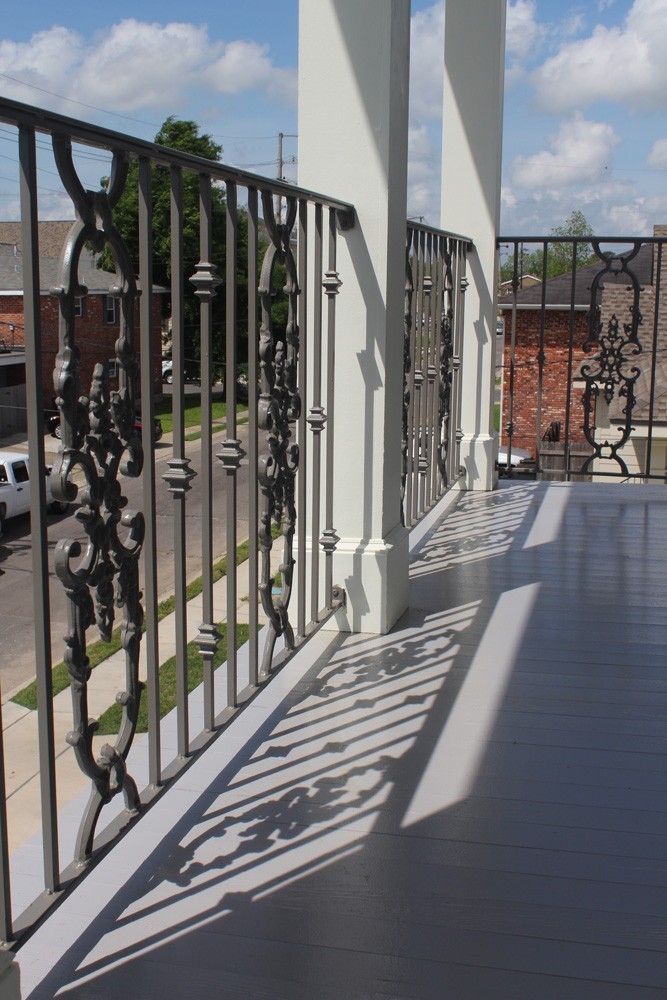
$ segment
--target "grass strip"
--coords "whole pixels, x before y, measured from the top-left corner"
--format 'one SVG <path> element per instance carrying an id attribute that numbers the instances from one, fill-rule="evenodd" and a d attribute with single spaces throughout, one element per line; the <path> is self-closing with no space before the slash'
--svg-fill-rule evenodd
<path id="1" fill-rule="evenodd" d="M 184 427 L 201 426 L 202 418 L 201 393 L 187 393 L 184 398 Z M 173 431 L 173 396 L 165 395 L 162 399 L 155 402 L 154 415 L 160 419 L 164 433 L 169 433 Z M 211 414 L 213 421 L 224 419 L 226 415 L 226 402 L 219 400 L 214 400 L 211 405 Z M 237 412 L 247 411 L 247 403 L 237 403 Z"/>
<path id="2" fill-rule="evenodd" d="M 122 648 L 120 636 L 121 632 L 120 626 L 113 631 L 110 643 L 99 640 L 91 644 L 87 649 L 91 670 Z M 36 681 L 33 681 L 11 698 L 14 703 L 33 711 L 37 709 L 37 690 Z M 59 662 L 52 669 L 52 684 L 54 697 L 69 686 L 70 680 L 65 662 Z M 175 596 L 173 595 L 158 603 L 157 619 L 161 621 L 175 610 Z M 227 557 L 225 556 L 213 565 L 213 584 L 227 575 Z M 199 577 L 186 586 L 186 602 L 202 593 L 202 578 Z M 249 551 L 249 541 L 247 540 L 236 547 L 236 564 L 239 565 L 248 559 Z M 145 631 L 145 622 L 141 630 Z"/>
<path id="3" fill-rule="evenodd" d="M 112 633 L 110 642 L 99 640 L 91 644 L 87 649 L 91 670 L 102 662 L 121 649 L 121 629 L 119 625 Z M 36 681 L 33 681 L 11 698 L 12 702 L 33 711 L 37 709 L 37 690 Z M 54 697 L 69 686 L 70 680 L 66 665 L 61 661 L 52 668 L 52 685 Z"/>
<path id="4" fill-rule="evenodd" d="M 160 703 L 160 719 L 176 706 L 176 656 L 169 658 L 160 668 L 159 673 Z M 203 682 L 203 665 L 200 653 L 195 643 L 191 642 L 187 646 L 187 685 L 189 694 Z M 122 707 L 115 702 L 99 717 L 97 735 L 114 735 L 118 733 L 122 720 Z M 227 623 L 220 623 L 216 627 L 221 637 L 218 649 L 214 658 L 214 670 L 226 661 Z M 137 733 L 145 733 L 148 729 L 148 716 L 147 699 L 145 695 L 145 686 L 142 683 L 137 728 Z M 244 624 L 237 624 L 237 649 L 249 639 L 249 626 Z"/>
<path id="5" fill-rule="evenodd" d="M 202 413 L 201 404 L 201 394 L 195 393 L 184 396 L 184 427 L 200 426 Z M 160 418 L 164 434 L 173 432 L 173 415 L 172 411 L 173 397 L 170 395 L 155 403 L 155 416 Z M 221 419 L 226 416 L 226 403 L 222 401 L 214 401 L 211 406 L 212 420 Z"/>
<path id="6" fill-rule="evenodd" d="M 202 436 L 201 430 L 197 430 L 185 435 L 185 441 L 189 442 L 194 441 L 200 440 Z M 237 426 L 248 423 L 248 416 L 246 415 L 245 417 L 241 417 L 237 419 Z M 214 433 L 216 429 L 214 425 Z M 225 429 L 223 428 L 217 428 L 220 429 Z"/>
<path id="7" fill-rule="evenodd" d="M 121 631 L 120 626 L 113 631 L 110 643 L 99 640 L 87 647 L 91 670 L 122 648 L 120 637 Z M 37 710 L 37 690 L 36 681 L 33 681 L 10 698 L 12 702 L 33 711 Z M 64 662 L 59 662 L 52 669 L 52 685 L 54 697 L 69 686 L 70 678 Z M 175 611 L 176 596 L 172 595 L 158 604 L 157 616 L 158 622 Z M 227 558 L 225 555 L 213 565 L 213 584 L 227 575 Z M 186 602 L 201 594 L 203 585 L 201 576 L 186 586 Z M 236 546 L 236 566 L 240 565 L 249 558 L 249 539 Z M 275 539 L 282 530 L 281 526 L 273 524 L 272 534 Z M 146 631 L 144 622 L 141 631 Z"/>

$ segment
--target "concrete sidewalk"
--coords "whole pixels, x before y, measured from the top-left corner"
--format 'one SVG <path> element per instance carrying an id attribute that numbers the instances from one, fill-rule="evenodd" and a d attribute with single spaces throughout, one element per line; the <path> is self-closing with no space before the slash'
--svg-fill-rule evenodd
<path id="1" fill-rule="evenodd" d="M 38 713 L 8 701 L 2 707 L 2 716 L 10 849 L 14 851 L 40 829 L 41 816 L 38 744 Z M 58 803 L 59 810 L 89 786 L 89 780 L 79 769 L 73 751 L 66 741 L 67 734 L 72 728 L 72 705 L 71 694 L 69 686 L 53 699 Z M 92 672 L 88 685 L 89 717 L 97 718 L 114 703 L 117 693 L 125 690 L 125 653 L 121 650 L 98 665 Z M 175 615 L 171 614 L 160 622 L 158 628 L 158 655 L 161 666 L 175 654 Z M 237 620 L 241 623 L 248 621 L 248 562 L 237 567 L 237 586 L 239 595 L 243 595 L 237 604 Z M 187 604 L 187 641 L 192 641 L 197 635 L 202 618 L 202 597 L 198 596 Z M 227 580 L 225 576 L 214 585 L 214 621 L 218 623 L 226 621 L 226 602 Z M 140 679 L 146 680 L 146 645 L 143 641 L 140 656 Z M 113 736 L 98 736 L 94 741 L 96 751 L 105 743 L 113 742 Z M 260 607 L 260 622 L 265 620 Z"/>
<path id="2" fill-rule="evenodd" d="M 2 706 L 2 722 L 10 852 L 15 850 L 40 830 L 41 818 L 37 713 L 6 700 Z M 73 751 L 66 741 L 67 734 L 72 728 L 72 704 L 70 687 L 57 694 L 53 700 L 58 810 L 62 809 L 91 784 L 79 769 Z M 117 693 L 125 690 L 125 652 L 119 651 L 98 665 L 92 672 L 88 685 L 88 709 L 90 718 L 99 718 L 115 701 Z M 175 615 L 171 614 L 160 622 L 158 628 L 158 657 L 161 666 L 175 655 Z M 248 562 L 237 567 L 237 622 L 248 622 Z M 197 636 L 202 617 L 202 599 L 200 595 L 187 604 L 187 642 L 191 641 Z M 214 622 L 219 623 L 226 621 L 226 577 L 214 584 Z M 28 445 L 24 435 L 16 434 L 2 442 L 6 450 L 27 453 Z M 57 455 L 60 444 L 58 439 L 46 435 L 44 440 L 46 463 L 51 464 Z M 143 641 L 140 656 L 140 679 L 146 679 L 146 645 Z M 113 736 L 101 736 L 94 739 L 96 749 L 109 742 L 113 743 Z M 214 420 L 214 436 L 225 430 L 226 420 Z M 186 429 L 190 435 L 202 429 L 197 425 Z M 163 435 L 162 442 L 171 443 L 172 434 Z M 265 620 L 260 606 L 260 622 Z M 238 416 L 242 421 L 246 414 L 242 412 Z"/>

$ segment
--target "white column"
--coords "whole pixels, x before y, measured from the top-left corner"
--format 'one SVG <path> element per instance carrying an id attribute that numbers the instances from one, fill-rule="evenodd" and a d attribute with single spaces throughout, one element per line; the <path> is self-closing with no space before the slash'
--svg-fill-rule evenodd
<path id="1" fill-rule="evenodd" d="M 347 589 L 347 609 L 337 614 L 337 626 L 343 630 L 385 632 L 407 607 L 408 537 L 400 522 L 401 430 L 408 111 L 410 0 L 299 0 L 299 184 L 355 204 L 356 226 L 338 237 L 338 270 L 342 285 L 336 303 L 336 373 L 334 526 L 340 538 L 334 559 L 334 581 Z"/>
<path id="2" fill-rule="evenodd" d="M 467 472 L 462 488 L 491 490 L 498 479 L 495 470 L 497 444 L 493 421 L 497 274 L 496 239 L 498 235 L 500 204 L 506 0 L 447 0 L 445 27 L 445 79 L 443 101 L 441 227 L 471 237 L 476 247 L 467 260 L 469 286 L 464 298 L 465 313 L 462 382 L 463 403 L 461 461 Z"/>

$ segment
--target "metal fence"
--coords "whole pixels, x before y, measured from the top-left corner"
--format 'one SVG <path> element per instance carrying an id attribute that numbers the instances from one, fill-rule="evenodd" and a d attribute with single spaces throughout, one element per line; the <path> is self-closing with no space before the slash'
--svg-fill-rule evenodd
<path id="1" fill-rule="evenodd" d="M 501 472 L 509 475 L 536 474 L 539 479 L 615 479 L 638 481 L 667 480 L 667 311 L 664 300 L 667 232 L 658 228 L 652 238 L 598 237 L 565 238 L 501 237 L 498 242 L 501 268 L 499 311 L 502 321 L 503 344 L 498 353 L 502 399 L 498 406 L 498 429 L 501 435 Z"/>
<path id="2" fill-rule="evenodd" d="M 407 229 L 404 352 L 403 453 L 402 503 L 403 523 L 409 527 L 418 521 L 461 474 L 459 458 L 460 435 L 462 342 L 466 277 L 466 254 L 471 243 L 468 239 L 409 222 Z"/>
<path id="3" fill-rule="evenodd" d="M 57 542 L 54 566 L 66 599 L 67 619 L 62 645 L 53 646 L 45 493 L 34 489 L 31 509 L 34 633 L 38 710 L 44 893 L 33 908 L 16 920 L 12 912 L 6 802 L 0 787 L 0 937 L 15 940 L 130 820 L 244 707 L 280 662 L 338 607 L 345 596 L 333 583 L 332 560 L 337 541 L 332 503 L 334 395 L 333 378 L 336 304 L 340 283 L 336 261 L 337 230 L 354 225 L 353 206 L 299 188 L 4 100 L 0 120 L 16 131 L 19 162 L 29 447 L 33 482 L 42 482 L 45 474 L 42 369 L 51 365 L 63 439 L 50 481 L 55 499 L 71 503 L 71 536 Z M 154 346 L 154 171 L 168 174 L 170 230 L 169 260 L 173 374 L 173 434 L 166 461 L 158 467 L 153 416 L 159 365 Z M 62 250 L 57 283 L 49 292 L 59 305 L 57 357 L 45 354 L 40 306 L 40 250 L 37 171 L 46 140 L 52 147 L 53 165 L 76 217 Z M 85 249 L 109 250 L 116 276 L 113 292 L 119 319 L 116 353 L 117 383 L 109 385 L 107 357 L 102 351 L 89 384 L 81 383 L 80 300 L 87 295 L 77 272 Z M 52 667 L 62 656 L 69 676 L 74 722 L 67 738 L 90 785 L 90 798 L 82 814 L 73 865 L 61 864 L 55 762 Z M 165 748 L 161 718 L 160 577 L 156 546 L 158 497 L 168 491 L 173 500 L 173 644 L 176 684 L 176 746 Z M 117 736 L 100 746 L 88 707 L 90 640 L 111 638 L 118 618 L 126 674 Z M 193 731 L 189 673 L 193 656 L 187 630 L 192 581 L 186 560 L 191 516 L 201 517 L 200 625 L 195 641 L 203 674 L 201 731 Z M 186 350 L 186 281 L 194 284 L 198 305 L 198 347 L 201 360 L 201 439 L 196 447 L 186 440 L 184 373 Z M 222 441 L 211 418 L 214 323 L 225 326 L 226 430 Z M 76 149 L 103 151 L 110 159 L 109 180 L 97 190 L 90 190 L 78 174 Z M 184 229 L 194 221 L 184 216 L 184 190 L 193 176 L 198 189 L 199 261 L 184 260 Z M 147 769 L 143 791 L 128 762 L 143 698 L 147 704 Z M 137 261 L 116 224 L 118 206 L 129 185 L 135 185 Z M 237 417 L 239 346 L 247 334 L 247 427 Z M 215 562 L 226 551 L 226 605 L 222 616 L 214 606 Z M 224 273 L 218 273 L 213 247 L 220 192 L 224 201 Z M 241 659 L 238 607 L 247 598 L 248 643 Z M 104 830 L 103 811 L 122 794 L 125 808 Z M 212 529 L 224 506 L 227 519 L 221 551 Z M 224 658 L 223 696 L 216 699 L 216 665 Z M 127 497 L 133 479 L 142 483 L 134 510 Z M 193 476 L 198 476 L 202 504 L 192 509 Z M 444 243 L 436 281 L 445 293 Z M 145 647 L 146 683 L 139 674 L 141 646 Z M 140 433 L 134 426 L 139 395 L 143 419 Z M 215 466 L 224 470 L 224 486 L 214 476 Z M 223 319 L 213 309 L 223 299 Z M 430 415 L 440 412 L 429 396 Z M 244 588 L 238 584 L 243 559 Z"/>

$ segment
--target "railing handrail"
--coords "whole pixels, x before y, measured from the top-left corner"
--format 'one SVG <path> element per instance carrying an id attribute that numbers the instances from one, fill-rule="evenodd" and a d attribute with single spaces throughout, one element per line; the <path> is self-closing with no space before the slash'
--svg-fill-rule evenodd
<path id="1" fill-rule="evenodd" d="M 423 233 L 458 241 L 466 245 L 466 251 L 472 251 L 474 244 L 472 238 L 423 223 L 417 222 L 411 219 L 407 219 L 407 229 L 412 229 Z"/>
<path id="2" fill-rule="evenodd" d="M 552 243 L 570 244 L 575 243 L 589 244 L 593 243 L 602 244 L 614 244 L 619 245 L 631 243 L 648 243 L 663 244 L 667 243 L 667 236 L 656 236 L 652 235 L 642 236 L 602 236 L 598 235 L 578 236 L 560 236 L 542 235 L 540 236 L 500 236 L 496 239 L 498 245 L 505 243 L 527 243 L 531 244 Z"/>
<path id="3" fill-rule="evenodd" d="M 170 148 L 117 131 L 89 124 L 82 121 L 4 98 L 0 98 L 0 122 L 12 125 L 32 126 L 35 130 L 45 134 L 66 133 L 70 139 L 81 144 L 106 149 L 112 152 L 119 147 L 138 157 L 149 157 L 153 163 L 169 166 L 177 166 L 199 174 L 207 174 L 216 179 L 235 183 L 242 187 L 255 189 L 259 192 L 268 191 L 275 195 L 282 195 L 325 205 L 346 216 L 353 216 L 354 208 L 352 204 L 285 181 L 256 174 L 216 161 Z"/>

